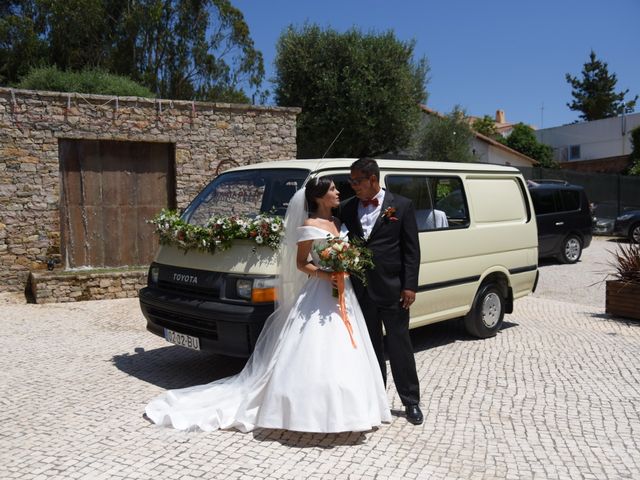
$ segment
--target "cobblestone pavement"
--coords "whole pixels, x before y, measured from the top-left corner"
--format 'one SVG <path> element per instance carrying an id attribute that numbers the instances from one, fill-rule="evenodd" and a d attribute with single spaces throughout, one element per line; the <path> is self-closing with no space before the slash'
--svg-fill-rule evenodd
<path id="1" fill-rule="evenodd" d="M 155 427 L 141 417 L 146 402 L 162 390 L 207 382 L 240 370 L 242 361 L 203 355 L 170 345 L 147 332 L 135 299 L 40 305 L 0 305 L 0 338 L 1 384 L 0 479 L 90 478 L 95 479 L 281 478 L 348 479 L 364 478 L 419 479 L 605 479 L 640 478 L 640 323 L 606 317 L 602 306 L 549 299 L 538 294 L 517 301 L 515 312 L 507 317 L 504 329 L 493 339 L 474 340 L 465 335 L 458 321 L 429 326 L 413 333 L 423 397 L 424 425 L 412 426 L 401 415 L 401 406 L 392 384 L 387 391 L 396 414 L 392 423 L 366 434 L 312 435 L 270 429 L 247 434 L 235 432 L 182 432 Z M 555 276 L 544 272 L 558 269 L 552 264 L 542 267 L 541 287 Z M 587 249 L 583 263 L 590 261 Z"/>

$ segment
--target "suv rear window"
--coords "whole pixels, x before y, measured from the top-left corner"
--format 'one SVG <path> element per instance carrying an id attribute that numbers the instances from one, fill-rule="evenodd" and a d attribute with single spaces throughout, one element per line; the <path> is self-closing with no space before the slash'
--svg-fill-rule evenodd
<path id="1" fill-rule="evenodd" d="M 575 211 L 580 210 L 581 206 L 580 197 L 580 192 L 576 190 L 566 189 L 531 189 L 530 192 L 533 202 L 535 211 L 537 215 L 569 211 Z"/>
<path id="2" fill-rule="evenodd" d="M 530 192 L 534 206 L 535 213 L 538 215 L 545 214 L 554 213 L 559 210 L 556 204 L 556 192 L 552 190 L 531 190 Z"/>
<path id="3" fill-rule="evenodd" d="M 580 196 L 578 191 L 574 190 L 561 190 L 560 194 L 562 201 L 562 206 L 564 211 L 580 210 Z"/>
<path id="4" fill-rule="evenodd" d="M 303 184 L 310 171 L 303 169 L 257 169 L 244 171 L 223 173 L 206 186 L 187 208 L 183 215 L 183 219 L 192 225 L 203 225 L 213 216 L 243 215 L 248 216 L 255 216 L 261 213 L 271 213 L 283 216 L 288 205 L 288 201 Z"/>

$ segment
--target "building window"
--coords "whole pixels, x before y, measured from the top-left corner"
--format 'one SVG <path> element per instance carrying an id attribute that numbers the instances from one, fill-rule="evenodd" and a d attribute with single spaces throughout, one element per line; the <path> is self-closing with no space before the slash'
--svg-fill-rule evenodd
<path id="1" fill-rule="evenodd" d="M 580 149 L 580 145 L 570 145 L 569 148 L 569 160 L 579 160 L 581 156 Z"/>

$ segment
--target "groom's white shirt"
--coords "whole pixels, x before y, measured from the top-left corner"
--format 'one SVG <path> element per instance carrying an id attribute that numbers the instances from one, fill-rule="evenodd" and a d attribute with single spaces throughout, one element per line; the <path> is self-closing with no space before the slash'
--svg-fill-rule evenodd
<path id="1" fill-rule="evenodd" d="M 371 205 L 364 207 L 361 201 L 358 202 L 358 214 L 362 227 L 364 238 L 368 239 L 372 229 L 381 212 L 382 205 L 385 195 L 385 190 L 381 188 L 379 192 L 373 197 L 379 201 L 378 206 L 375 207 Z"/>

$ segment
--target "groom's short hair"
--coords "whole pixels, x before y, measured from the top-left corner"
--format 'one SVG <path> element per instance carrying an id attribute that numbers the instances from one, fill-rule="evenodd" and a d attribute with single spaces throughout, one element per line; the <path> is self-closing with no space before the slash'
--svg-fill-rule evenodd
<path id="1" fill-rule="evenodd" d="M 362 157 L 354 162 L 351 166 L 351 170 L 355 170 L 359 171 L 363 173 L 368 177 L 374 174 L 379 181 L 380 179 L 380 170 L 378 165 L 376 161 L 372 158 L 366 157 Z"/>

